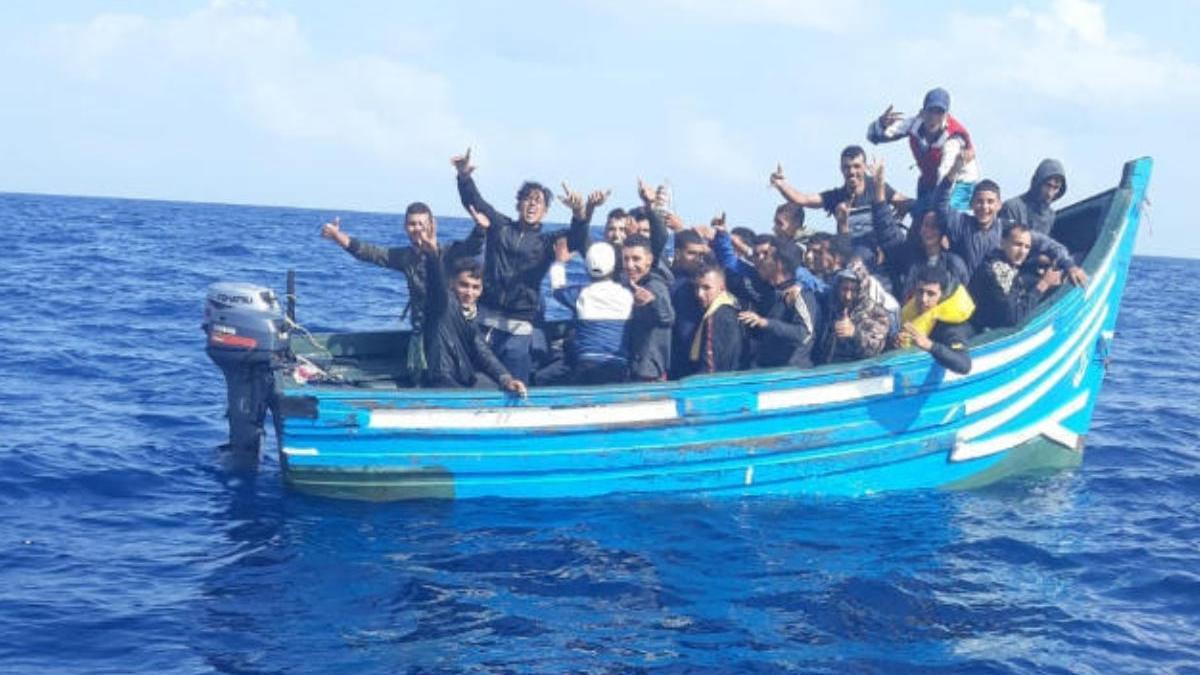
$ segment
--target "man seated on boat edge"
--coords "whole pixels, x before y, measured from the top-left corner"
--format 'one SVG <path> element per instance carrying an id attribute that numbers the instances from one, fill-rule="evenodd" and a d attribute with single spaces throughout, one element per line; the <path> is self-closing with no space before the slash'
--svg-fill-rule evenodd
<path id="1" fill-rule="evenodd" d="M 424 254 L 427 293 L 426 320 L 422 334 L 428 362 L 423 384 L 432 388 L 472 388 L 489 384 L 522 397 L 528 396 L 524 381 L 513 377 L 491 350 L 482 336 L 476 323 L 478 299 L 482 292 L 483 266 L 473 257 L 461 257 L 449 262 L 442 260 L 440 248 L 433 232 L 426 231 L 417 236 L 418 245 Z M 476 223 L 487 217 L 482 214 L 473 212 Z"/>
<path id="2" fill-rule="evenodd" d="M 738 318 L 739 309 L 735 297 L 727 291 L 724 269 L 714 264 L 705 264 L 695 271 L 693 281 L 697 298 L 703 311 L 687 347 L 687 371 L 685 375 L 739 370 L 742 364 L 744 333 Z"/>
<path id="3" fill-rule="evenodd" d="M 541 303 L 541 282 L 554 259 L 553 245 L 560 232 L 544 232 L 541 223 L 552 203 L 553 193 L 540 183 L 526 180 L 517 191 L 517 218 L 513 219 L 499 212 L 481 196 L 472 176 L 475 169 L 468 149 L 464 154 L 450 158 L 456 172 L 456 182 L 462 204 L 469 213 L 473 210 L 486 215 L 487 227 L 477 224 L 472 235 L 486 240 L 483 295 L 479 304 L 479 321 L 491 348 L 514 376 L 523 381 L 528 379 L 533 369 L 531 350 L 532 334 Z"/>
<path id="4" fill-rule="evenodd" d="M 741 259 L 734 253 L 730 237 L 722 224 L 716 231 L 712 243 L 715 255 L 726 272 L 727 287 L 744 309 L 738 315 L 749 339 L 744 361 L 749 368 L 767 368 L 787 366 L 812 367 L 811 351 L 817 333 L 816 320 L 819 316 L 819 306 L 812 290 L 796 283 L 796 272 L 802 266 L 795 256 L 798 248 L 786 245 L 773 235 L 763 234 L 755 237 L 752 248 L 753 264 Z"/>
<path id="5" fill-rule="evenodd" d="M 901 318 L 903 324 L 896 341 L 896 347 L 914 346 L 928 353 L 946 369 L 961 374 L 968 374 L 971 369 L 971 358 L 966 344 L 975 332 L 969 320 L 976 307 L 966 287 L 956 282 L 941 267 L 925 266 L 918 269 L 913 280 L 913 293 L 902 309 Z"/>
<path id="6" fill-rule="evenodd" d="M 622 253 L 623 277 L 634 294 L 634 305 L 627 329 L 630 358 L 630 380 L 643 382 L 667 381 L 671 359 L 671 332 L 675 319 L 668 282 L 655 265 L 651 241 L 640 234 L 633 234 L 626 238 Z"/>
<path id="7" fill-rule="evenodd" d="M 1063 282 L 1063 274 L 1059 268 L 1052 264 L 1039 273 L 1036 267 L 1036 258 L 1030 258 L 1034 233 L 1025 224 L 1016 223 L 1006 226 L 1000 249 L 992 251 L 972 276 L 968 289 L 977 306 L 971 323 L 977 331 L 1015 326 L 1023 322 L 1047 294 Z"/>
<path id="8" fill-rule="evenodd" d="M 606 242 L 596 242 L 589 246 L 584 264 L 591 281 L 584 285 L 568 286 L 566 264 L 572 254 L 564 242 L 555 247 L 555 261 L 550 268 L 550 284 L 555 298 L 574 313 L 573 333 L 567 347 L 571 383 L 580 385 L 617 383 L 628 380 L 629 359 L 627 330 L 635 299 L 633 292 L 614 279 L 616 261 L 613 246 Z"/>
<path id="9" fill-rule="evenodd" d="M 436 239 L 437 223 L 428 204 L 417 201 L 406 206 L 404 227 L 410 246 L 386 247 L 353 237 L 341 230 L 340 216 L 322 225 L 321 236 L 334 242 L 358 260 L 399 271 L 405 276 L 408 292 L 408 302 L 403 313 L 409 316 L 413 336 L 422 334 L 427 299 L 425 255 L 417 244 L 427 233 Z M 406 370 L 414 385 L 422 381 L 426 365 L 426 358 L 423 339 L 409 339 L 406 357 Z M 473 231 L 468 237 L 449 246 L 445 256 L 445 264 L 451 264 L 457 259 L 476 256 L 483 251 L 483 236 Z"/>

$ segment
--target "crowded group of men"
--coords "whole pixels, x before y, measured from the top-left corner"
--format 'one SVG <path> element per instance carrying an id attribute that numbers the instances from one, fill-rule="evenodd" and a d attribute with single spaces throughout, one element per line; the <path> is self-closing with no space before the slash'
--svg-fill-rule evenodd
<path id="1" fill-rule="evenodd" d="M 476 185 L 470 151 L 452 158 L 460 199 L 475 226 L 464 240 L 439 242 L 435 218 L 427 205 L 415 201 L 404 213 L 409 246 L 385 248 L 347 235 L 336 218 L 320 232 L 360 260 L 402 271 L 407 281 L 412 332 L 406 363 L 412 382 L 432 387 L 493 387 L 524 395 L 528 386 L 666 381 L 695 374 L 758 368 L 799 367 L 869 358 L 886 350 L 913 347 L 929 353 L 943 368 L 965 374 L 972 368 L 967 342 L 978 331 L 1017 325 L 1064 280 L 1083 286 L 1088 278 L 1065 247 L 1053 238 L 1054 204 L 1067 190 L 1063 164 L 1050 158 L 1039 163 L 1027 191 L 1005 201 L 996 182 L 981 177 L 975 146 L 965 125 L 950 115 L 950 94 L 939 88 L 926 93 L 920 112 L 908 118 L 889 107 L 867 129 L 870 143 L 907 140 L 920 173 L 914 198 L 887 184 L 883 160 L 868 161 L 864 148 L 851 144 L 840 153 L 841 186 L 812 194 L 793 187 L 778 164 L 769 181 L 785 200 L 776 210 L 772 234 L 728 227 L 724 213 L 705 225 L 688 226 L 671 210 L 666 189 L 637 182 L 640 205 L 608 211 L 602 235 L 593 240 L 591 225 L 595 211 L 609 200 L 608 190 L 581 194 L 563 183 L 559 199 L 572 213 L 568 228 L 547 232 L 542 223 L 556 195 L 541 183 L 526 182 L 517 191 L 515 219 L 486 202 Z M 805 226 L 805 209 L 822 209 L 835 221 L 834 232 L 816 232 Z M 582 257 L 586 280 L 572 284 L 566 267 L 575 254 Z M 552 321 L 546 302 L 556 302 L 569 318 Z M 543 295 L 542 283 L 548 277 L 552 300 Z"/>

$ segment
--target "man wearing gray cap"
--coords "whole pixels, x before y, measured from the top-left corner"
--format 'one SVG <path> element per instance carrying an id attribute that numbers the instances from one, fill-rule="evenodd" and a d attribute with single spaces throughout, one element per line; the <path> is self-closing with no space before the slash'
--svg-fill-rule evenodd
<path id="1" fill-rule="evenodd" d="M 926 93 L 920 113 L 910 118 L 890 106 L 868 127 L 867 139 L 875 144 L 895 141 L 907 137 L 920 172 L 917 189 L 917 202 L 911 210 L 917 215 L 931 206 L 930 201 L 935 187 L 947 174 L 961 153 L 966 159 L 951 196 L 951 207 L 962 211 L 968 207 L 973 186 L 980 176 L 979 169 L 975 160 L 975 150 L 967 129 L 949 113 L 951 96 L 944 88 L 935 88 Z"/>

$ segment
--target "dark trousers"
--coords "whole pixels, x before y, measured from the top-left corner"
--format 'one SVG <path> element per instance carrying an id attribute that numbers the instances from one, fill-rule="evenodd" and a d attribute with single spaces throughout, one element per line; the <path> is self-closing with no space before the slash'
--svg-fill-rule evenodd
<path id="1" fill-rule="evenodd" d="M 524 382 L 529 382 L 532 369 L 532 358 L 531 353 L 532 335 L 515 335 L 496 328 L 486 328 L 487 341 L 493 352 L 513 377 Z"/>
<path id="2" fill-rule="evenodd" d="M 574 367 L 573 378 L 575 384 L 584 385 L 610 384 L 628 381 L 628 367 L 626 363 L 605 361 L 600 362 L 590 361 L 581 361 Z"/>

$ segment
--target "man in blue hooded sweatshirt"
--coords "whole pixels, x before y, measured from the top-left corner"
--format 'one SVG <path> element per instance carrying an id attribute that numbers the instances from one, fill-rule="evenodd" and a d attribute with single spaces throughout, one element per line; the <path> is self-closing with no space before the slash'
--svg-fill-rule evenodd
<path id="1" fill-rule="evenodd" d="M 1003 203 L 999 216 L 1002 221 L 1026 224 L 1035 232 L 1051 237 L 1055 219 L 1055 212 L 1051 204 L 1064 195 L 1067 187 L 1065 171 L 1061 162 L 1054 159 L 1044 159 L 1039 164 L 1032 177 L 1028 191 Z"/>

